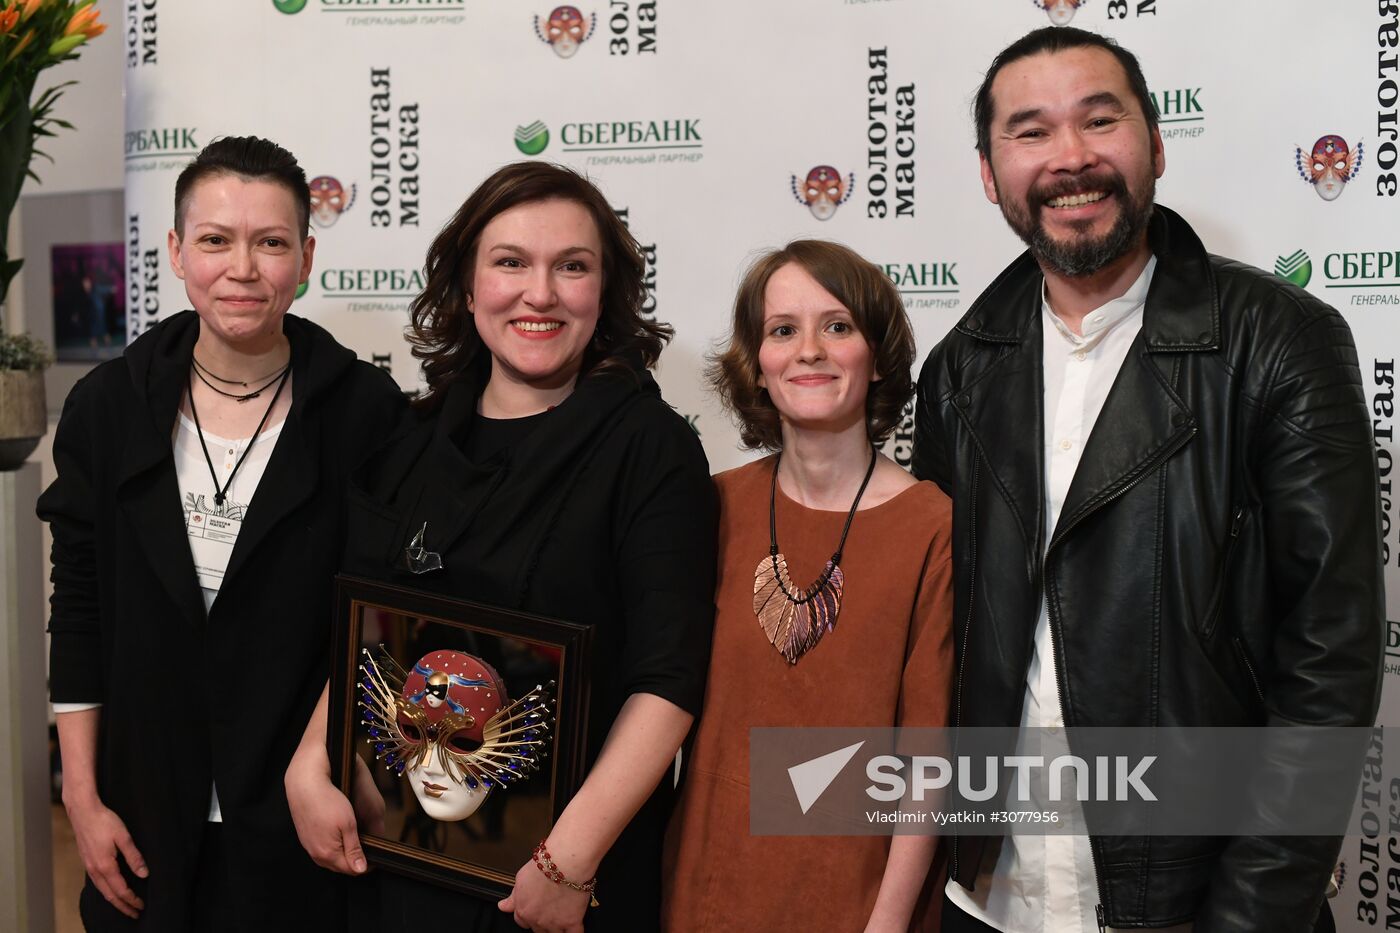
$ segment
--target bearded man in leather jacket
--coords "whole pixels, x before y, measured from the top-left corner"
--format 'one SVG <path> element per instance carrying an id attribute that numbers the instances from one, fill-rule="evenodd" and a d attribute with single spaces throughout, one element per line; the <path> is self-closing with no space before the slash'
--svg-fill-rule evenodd
<path id="1" fill-rule="evenodd" d="M 956 723 L 961 727 L 1371 725 L 1379 697 L 1383 608 L 1377 485 L 1371 427 L 1351 333 L 1337 311 L 1280 279 L 1208 252 L 1186 221 L 1153 201 L 1166 161 L 1146 83 L 1132 53 L 1093 33 L 1053 27 L 1028 34 L 995 59 L 976 101 L 983 188 L 1030 249 L 999 276 L 930 356 L 919 381 L 914 473 L 936 481 L 954 500 Z M 1123 928 L 1279 933 L 1333 928 L 1323 897 L 1341 839 L 1321 837 L 1014 836 L 1000 844 L 974 836 L 953 839 L 943 930 L 1084 931 Z"/>

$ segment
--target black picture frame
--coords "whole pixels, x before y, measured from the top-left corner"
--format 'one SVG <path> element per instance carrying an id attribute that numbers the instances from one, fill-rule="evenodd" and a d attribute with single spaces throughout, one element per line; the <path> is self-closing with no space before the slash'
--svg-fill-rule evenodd
<path id="1" fill-rule="evenodd" d="M 411 589 L 343 575 L 336 578 L 336 608 L 329 696 L 328 743 L 334 783 L 348 796 L 355 771 L 352 755 L 364 759 L 387 805 L 383 834 L 360 828 L 362 846 L 371 865 L 486 898 L 499 899 L 511 892 L 516 871 L 530 859 L 534 846 L 544 837 L 583 780 L 589 693 L 587 677 L 591 629 L 586 626 L 477 604 Z M 448 648 L 482 658 L 497 669 L 512 698 L 552 679 L 555 699 L 552 747 L 529 779 L 493 791 L 479 810 L 465 820 L 448 822 L 432 819 L 419 805 L 408 779 L 376 760 L 360 706 L 362 649 L 381 645 L 406 672 L 427 651 Z"/>

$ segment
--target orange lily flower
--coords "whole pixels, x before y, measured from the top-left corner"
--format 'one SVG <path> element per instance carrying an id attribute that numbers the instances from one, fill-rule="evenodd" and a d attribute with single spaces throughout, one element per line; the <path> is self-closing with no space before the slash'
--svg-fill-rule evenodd
<path id="1" fill-rule="evenodd" d="M 20 21 L 27 21 L 38 9 L 45 0 L 25 0 Z"/>
<path id="2" fill-rule="evenodd" d="M 10 8 L 0 11 L 0 34 L 7 34 L 12 30 L 19 20 L 20 11 L 14 8 Z"/>
<path id="3" fill-rule="evenodd" d="M 77 10 L 73 15 L 63 33 L 64 37 L 71 36 L 79 32 L 86 32 L 90 26 L 94 26 L 99 13 L 95 5 L 88 5 Z"/>

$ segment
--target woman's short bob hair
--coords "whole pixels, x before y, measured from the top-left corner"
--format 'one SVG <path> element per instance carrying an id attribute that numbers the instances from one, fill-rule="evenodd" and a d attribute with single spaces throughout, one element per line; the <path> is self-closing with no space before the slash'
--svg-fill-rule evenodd
<path id="1" fill-rule="evenodd" d="M 499 214 L 523 204 L 559 199 L 578 203 L 590 212 L 601 238 L 603 287 L 600 313 L 593 339 L 585 353 L 581 371 L 585 374 L 611 368 L 628 369 L 637 358 L 647 367 L 653 366 L 673 332 L 670 326 L 647 319 L 641 312 L 645 298 L 644 261 L 639 245 L 600 192 L 589 180 L 567 168 L 540 161 L 524 161 L 505 165 L 480 184 L 431 243 L 425 262 L 425 287 L 410 305 L 411 320 L 408 337 L 414 356 L 422 360 L 428 391 L 417 403 L 421 409 L 436 409 L 447 386 L 473 375 L 484 383 L 490 372 L 490 359 L 466 305 L 474 273 L 475 252 L 483 229 Z"/>
<path id="2" fill-rule="evenodd" d="M 745 448 L 773 450 L 782 449 L 780 417 L 766 390 L 759 386 L 759 351 L 764 338 L 765 290 L 773 273 L 792 262 L 799 266 L 851 312 L 855 325 L 870 345 L 879 379 L 872 383 L 866 404 L 867 431 L 874 444 L 882 443 L 899 423 L 905 405 L 913 395 L 912 369 L 917 349 L 901 296 L 885 272 L 847 247 L 830 241 L 802 239 L 762 255 L 750 266 L 739 287 L 734 306 L 732 329 L 726 348 L 712 356 L 707 375 L 710 385 L 737 422 Z"/>

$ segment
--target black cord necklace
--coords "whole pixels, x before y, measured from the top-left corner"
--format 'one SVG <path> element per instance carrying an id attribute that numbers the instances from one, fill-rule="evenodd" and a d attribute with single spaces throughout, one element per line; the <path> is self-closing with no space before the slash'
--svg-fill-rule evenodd
<path id="1" fill-rule="evenodd" d="M 238 385 L 246 388 L 250 383 L 245 381 L 228 379 L 217 375 L 195 357 L 191 356 L 194 366 L 204 374 L 218 382 L 230 385 Z M 279 367 L 278 370 L 266 376 L 250 380 L 255 383 L 277 378 L 280 374 L 283 367 Z"/>
<path id="2" fill-rule="evenodd" d="M 217 382 L 221 382 L 225 385 L 240 385 L 248 389 L 248 383 L 241 380 L 225 380 L 224 375 L 219 375 L 199 361 L 199 357 L 190 355 L 190 359 L 203 374 Z M 276 372 L 258 376 L 253 382 L 261 382 L 265 380 L 273 380 L 281 375 L 283 367 L 278 366 Z M 289 364 L 291 360 L 287 360 Z"/>
<path id="3" fill-rule="evenodd" d="M 194 398 L 193 381 L 189 381 L 189 396 L 191 412 L 196 426 L 198 438 L 210 472 L 215 491 L 215 504 L 220 507 L 224 504 L 226 496 L 239 469 L 259 437 L 284 387 L 291 370 L 290 361 L 282 372 L 274 395 L 247 446 L 235 464 L 226 482 L 221 487 L 202 430 Z"/>
<path id="4" fill-rule="evenodd" d="M 245 394 L 227 392 L 212 383 L 206 377 L 204 367 L 196 361 L 192 371 L 205 385 L 218 394 L 242 403 L 260 396 L 263 391 L 284 376 L 291 367 L 290 359 L 284 368 L 280 371 L 272 375 L 265 383 L 254 390 Z M 218 381 L 247 387 L 248 383 L 225 380 L 215 376 Z"/>
<path id="5" fill-rule="evenodd" d="M 799 594 L 794 592 L 784 556 L 780 553 L 776 533 L 776 494 L 781 453 L 775 458 L 770 495 L 770 554 L 761 561 L 755 573 L 754 610 L 763 629 L 774 647 L 792 664 L 819 641 L 823 634 L 833 628 L 839 613 L 845 577 L 839 566 L 852 521 L 875 468 L 878 452 L 872 444 L 870 464 L 849 511 L 836 549 L 816 581 Z"/>

